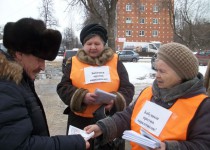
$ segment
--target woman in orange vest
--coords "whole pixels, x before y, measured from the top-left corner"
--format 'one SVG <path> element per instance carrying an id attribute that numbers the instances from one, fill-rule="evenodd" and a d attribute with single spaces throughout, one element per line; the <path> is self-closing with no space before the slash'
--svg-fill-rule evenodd
<path id="1" fill-rule="evenodd" d="M 80 34 L 80 40 L 83 46 L 83 48 L 79 50 L 76 55 L 67 61 L 67 65 L 65 69 L 64 74 L 60 82 L 57 87 L 57 92 L 63 102 L 69 106 L 65 109 L 64 114 L 68 114 L 68 117 L 67 132 L 70 124 L 78 128 L 82 129 L 88 125 L 92 124 L 101 119 L 106 117 L 106 115 L 112 115 L 117 112 L 123 110 L 129 105 L 133 98 L 134 92 L 134 86 L 129 81 L 128 74 L 122 62 L 118 61 L 118 55 L 110 48 L 105 46 L 107 42 L 107 30 L 102 26 L 98 24 L 89 24 L 83 28 Z M 95 149 L 105 149 L 107 150 L 112 149 L 113 145 L 119 149 L 122 150 L 124 149 L 124 140 L 118 138 L 115 143 L 111 142 L 105 146 L 101 147 L 99 143 L 96 144 L 97 140 L 95 140 Z M 104 91 L 110 93 L 116 97 L 116 99 L 112 98 L 110 99 L 105 99 L 105 102 L 99 101 L 99 95 L 95 94 L 95 89 L 99 89 Z M 116 146 L 116 142 L 117 143 L 123 147 Z M 93 143 L 91 143 L 91 149 L 93 149 Z"/>
<path id="2" fill-rule="evenodd" d="M 198 61 L 190 49 L 183 45 L 178 43 L 169 43 L 161 46 L 157 54 L 156 66 L 157 70 L 156 77 L 151 87 L 148 87 L 141 92 L 136 102 L 127 107 L 125 110 L 112 116 L 99 121 L 94 125 L 87 126 L 85 129 L 88 133 L 94 131 L 96 137 L 102 134 L 101 139 L 101 143 L 104 143 L 122 135 L 125 130 L 131 130 L 136 132 L 139 134 L 143 134 L 142 129 L 160 141 L 160 145 L 152 149 L 161 150 L 208 150 L 210 147 L 210 99 L 206 94 L 203 84 L 203 76 L 198 71 Z M 136 141 L 131 143 L 132 150 L 141 150 L 152 145 L 152 144 L 141 146 Z M 134 141 L 132 138 L 130 141 Z"/>

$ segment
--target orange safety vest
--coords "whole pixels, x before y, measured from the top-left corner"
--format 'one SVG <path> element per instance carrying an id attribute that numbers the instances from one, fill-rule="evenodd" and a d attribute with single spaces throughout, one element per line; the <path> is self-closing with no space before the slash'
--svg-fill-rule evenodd
<path id="1" fill-rule="evenodd" d="M 98 88 L 107 92 L 111 92 L 116 91 L 119 89 L 119 78 L 117 70 L 118 55 L 114 54 L 114 57 L 108 62 L 103 66 L 109 66 L 110 76 L 111 82 L 98 82 L 87 84 L 85 84 L 85 81 L 84 68 L 88 67 L 92 66 L 91 65 L 80 62 L 76 56 L 72 57 L 72 67 L 70 75 L 70 79 L 72 80 L 72 83 L 75 87 L 80 88 L 88 89 L 90 93 L 91 92 L 94 92 L 96 88 Z M 81 113 L 75 112 L 74 113 L 80 116 L 84 117 L 93 118 L 93 113 L 102 105 L 97 104 L 94 105 L 88 105 L 85 111 Z"/>
<path id="2" fill-rule="evenodd" d="M 170 140 L 180 140 L 178 141 L 186 140 L 188 126 L 201 102 L 207 97 L 205 94 L 200 94 L 191 98 L 182 99 L 178 99 L 169 110 L 173 112 L 162 131 L 158 137 L 154 135 L 153 136 L 157 138 L 161 141 Z M 141 126 L 139 126 L 136 122 L 135 124 L 135 119 L 147 100 L 151 100 L 152 94 L 152 88 L 148 86 L 142 93 L 138 98 L 138 99 L 134 107 L 131 119 L 131 130 L 133 130 L 139 133 L 140 133 L 140 130 Z M 144 150 L 144 148 L 133 142 L 130 142 L 132 147 L 132 150 Z"/>

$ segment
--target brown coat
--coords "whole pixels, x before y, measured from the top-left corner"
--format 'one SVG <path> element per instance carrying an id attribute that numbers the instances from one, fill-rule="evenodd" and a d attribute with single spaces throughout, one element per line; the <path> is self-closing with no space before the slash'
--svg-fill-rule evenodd
<path id="1" fill-rule="evenodd" d="M 62 78 L 60 83 L 57 86 L 57 92 L 61 99 L 68 107 L 64 112 L 64 113 L 69 115 L 70 118 L 68 120 L 73 117 L 75 117 L 74 120 L 77 123 L 73 125 L 76 126 L 82 129 L 88 125 L 94 123 L 92 120 L 95 120 L 93 119 L 83 117 L 83 119 L 81 119 L 77 114 L 76 116 L 71 112 L 73 107 L 74 108 L 80 108 L 76 110 L 79 112 L 86 106 L 82 105 L 81 104 L 88 89 L 79 88 L 73 85 L 71 80 L 69 77 L 71 73 L 72 64 L 71 60 L 67 60 L 67 65 L 65 69 L 64 74 Z M 132 83 L 130 83 L 127 71 L 125 67 L 121 61 L 117 61 L 117 72 L 119 76 L 120 80 L 120 86 L 118 90 L 112 94 L 116 94 L 117 98 L 115 102 L 115 107 L 111 108 L 110 114 L 114 114 L 118 111 L 122 111 L 125 107 L 129 105 L 133 98 L 134 92 L 134 87 Z M 109 48 L 107 48 L 103 51 L 102 55 L 97 58 L 94 59 L 85 54 L 84 50 L 80 50 L 77 54 L 77 58 L 82 62 L 92 65 L 97 66 L 101 66 L 109 61 L 110 61 L 114 54 L 113 50 Z M 81 120 L 87 120 L 82 122 L 84 123 L 80 123 Z M 72 120 L 71 123 L 73 122 Z"/>

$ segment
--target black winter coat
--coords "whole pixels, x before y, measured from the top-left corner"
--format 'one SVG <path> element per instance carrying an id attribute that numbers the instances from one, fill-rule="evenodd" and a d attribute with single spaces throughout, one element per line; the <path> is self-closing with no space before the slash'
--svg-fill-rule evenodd
<path id="1" fill-rule="evenodd" d="M 24 72 L 24 70 L 22 74 L 22 67 L 15 63 L 7 60 L 4 56 L 4 54 L 0 53 L 0 116 L 0 146 L 2 150 L 12 150 L 16 149 L 25 150 L 71 150 L 80 150 L 85 149 L 85 142 L 83 138 L 79 135 L 71 136 L 58 136 L 50 137 L 46 119 L 44 111 L 42 104 L 35 91 L 34 84 L 28 77 Z"/>

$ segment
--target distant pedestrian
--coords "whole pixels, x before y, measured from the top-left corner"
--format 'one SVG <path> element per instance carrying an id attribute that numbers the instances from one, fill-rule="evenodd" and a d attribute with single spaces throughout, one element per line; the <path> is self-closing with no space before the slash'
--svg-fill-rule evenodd
<path id="1" fill-rule="evenodd" d="M 34 83 L 36 76 L 40 71 L 45 69 L 45 60 L 53 61 L 57 55 L 61 41 L 61 35 L 59 31 L 45 28 L 46 26 L 43 21 L 30 18 L 23 18 L 15 22 L 10 22 L 5 25 L 3 36 L 3 44 L 8 49 L 6 53 L 2 51 L 0 53 L 0 149 L 3 150 L 83 150 L 89 147 L 89 143 L 83 139 L 83 137 L 79 135 L 64 136 L 64 135 L 50 137 L 49 131 L 45 114 L 42 104 L 35 90 Z"/>

